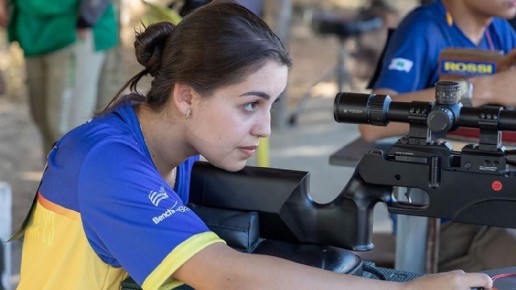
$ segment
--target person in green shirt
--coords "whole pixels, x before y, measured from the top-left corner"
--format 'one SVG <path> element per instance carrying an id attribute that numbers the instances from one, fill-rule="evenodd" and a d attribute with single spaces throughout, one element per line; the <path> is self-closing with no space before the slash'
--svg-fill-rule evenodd
<path id="1" fill-rule="evenodd" d="M 29 103 L 32 117 L 42 136 L 44 154 L 48 153 L 57 139 L 72 128 L 89 119 L 97 106 L 97 88 L 105 51 L 117 45 L 118 41 L 118 28 L 113 5 L 111 0 L 57 0 L 53 1 L 37 0 L 0 0 L 0 25 L 7 27 L 9 42 L 18 42 L 24 53 Z"/>

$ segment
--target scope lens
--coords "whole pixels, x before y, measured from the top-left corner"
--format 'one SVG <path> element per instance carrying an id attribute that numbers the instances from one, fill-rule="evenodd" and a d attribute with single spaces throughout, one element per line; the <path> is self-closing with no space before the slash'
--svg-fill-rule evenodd
<path id="1" fill-rule="evenodd" d="M 390 101 L 390 97 L 386 95 L 365 94 L 357 93 L 351 93 L 341 92 L 336 95 L 334 105 L 334 118 L 336 122 L 345 123 L 368 124 L 384 126 L 388 123 L 387 118 L 387 113 Z"/>

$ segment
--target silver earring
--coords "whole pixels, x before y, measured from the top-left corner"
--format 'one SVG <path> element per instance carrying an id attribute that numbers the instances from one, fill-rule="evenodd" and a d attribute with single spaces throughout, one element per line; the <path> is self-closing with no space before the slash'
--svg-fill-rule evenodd
<path id="1" fill-rule="evenodd" d="M 191 115 L 191 109 L 189 108 L 187 108 L 185 115 L 185 119 L 189 119 Z"/>

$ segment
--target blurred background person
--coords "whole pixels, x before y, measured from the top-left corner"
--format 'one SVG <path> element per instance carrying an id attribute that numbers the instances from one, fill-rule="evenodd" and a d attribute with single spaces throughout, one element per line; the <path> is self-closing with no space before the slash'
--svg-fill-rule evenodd
<path id="1" fill-rule="evenodd" d="M 31 116 L 41 133 L 44 154 L 49 152 L 54 142 L 66 132 L 75 126 L 91 117 L 96 107 L 98 78 L 103 60 L 104 51 L 115 46 L 118 42 L 118 29 L 112 1 L 80 0 L 58 0 L 54 1 L 34 0 L 1 0 L 3 3 L 0 24 L 7 25 L 9 41 L 17 41 L 23 51 Z"/>
<path id="2" fill-rule="evenodd" d="M 516 34 L 507 20 L 513 18 L 516 13 L 516 1 L 502 0 L 485 1 L 479 0 L 439 0 L 427 5 L 423 5 L 410 12 L 401 22 L 388 41 L 379 71 L 378 77 L 373 83 L 373 93 L 390 95 L 394 101 L 406 102 L 413 101 L 435 101 L 434 85 L 439 79 L 439 57 L 443 49 L 451 47 L 473 49 L 481 51 L 500 52 L 506 55 L 496 74 L 466 76 L 459 82 L 466 87 L 463 103 L 467 102 L 474 106 L 493 104 L 508 106 L 516 106 L 516 70 L 512 70 L 516 44 Z M 516 265 L 516 230 L 456 223 L 447 221 L 441 224 L 438 271 L 445 271 L 455 269 L 462 269 L 466 271 L 475 271 Z M 359 125 L 360 133 L 365 140 L 372 142 L 379 139 L 408 133 L 408 124 L 391 122 L 387 127 Z"/>

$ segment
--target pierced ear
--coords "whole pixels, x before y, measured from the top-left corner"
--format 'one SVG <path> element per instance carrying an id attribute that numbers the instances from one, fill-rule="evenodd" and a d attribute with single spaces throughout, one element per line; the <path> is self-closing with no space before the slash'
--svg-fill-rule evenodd
<path id="1" fill-rule="evenodd" d="M 181 114 L 185 116 L 190 109 L 191 111 L 192 100 L 194 95 L 194 91 L 192 87 L 184 83 L 176 83 L 174 86 L 172 96 L 174 104 L 178 109 Z"/>

